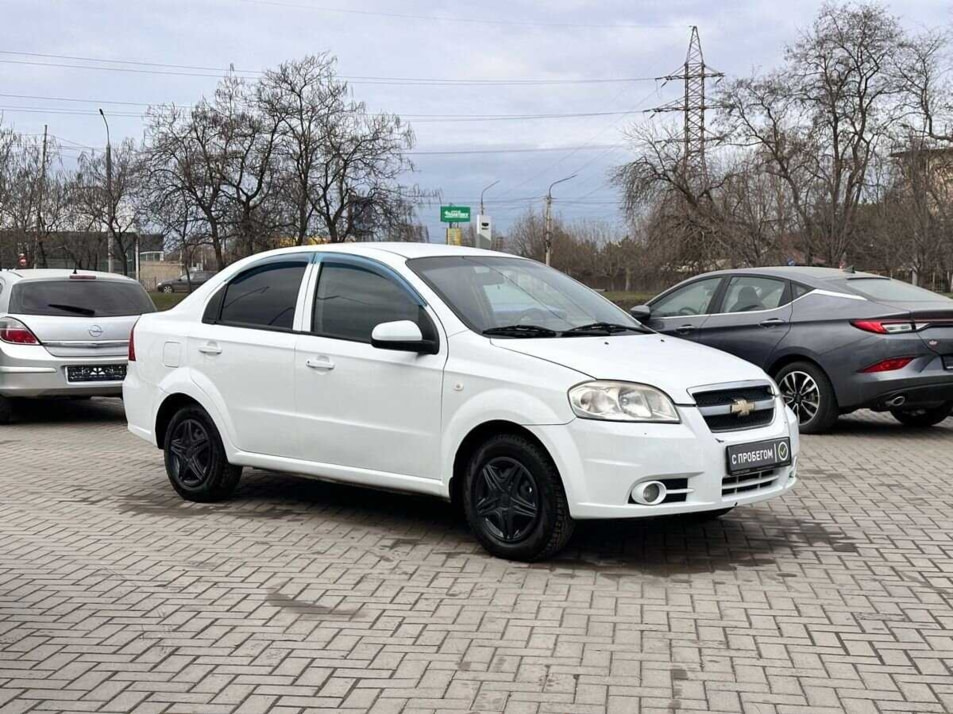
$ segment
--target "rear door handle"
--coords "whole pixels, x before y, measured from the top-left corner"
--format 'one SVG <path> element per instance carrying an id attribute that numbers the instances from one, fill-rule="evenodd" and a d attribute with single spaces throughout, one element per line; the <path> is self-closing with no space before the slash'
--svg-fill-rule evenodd
<path id="1" fill-rule="evenodd" d="M 690 324 L 686 324 L 679 327 L 675 330 L 677 334 L 688 334 L 692 332 L 696 329 L 696 326 Z"/>
<path id="2" fill-rule="evenodd" d="M 308 368 L 320 371 L 330 371 L 334 369 L 335 365 L 333 361 L 328 357 L 322 356 L 323 357 L 308 358 L 305 363 Z"/>
<path id="3" fill-rule="evenodd" d="M 785 320 L 778 318 L 771 318 L 761 322 L 760 326 L 768 328 L 780 325 L 785 324 Z"/>
<path id="4" fill-rule="evenodd" d="M 198 348 L 199 352 L 209 355 L 218 355 L 222 353 L 222 348 L 216 343 L 212 342 L 208 342 Z"/>

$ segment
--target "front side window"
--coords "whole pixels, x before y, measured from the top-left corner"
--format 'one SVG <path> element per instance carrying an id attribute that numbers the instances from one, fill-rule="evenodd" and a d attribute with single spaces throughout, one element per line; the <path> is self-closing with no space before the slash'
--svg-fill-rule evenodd
<path id="1" fill-rule="evenodd" d="M 318 335 L 340 339 L 370 343 L 372 330 L 381 323 L 408 320 L 417 323 L 425 337 L 432 331 L 429 321 L 419 303 L 405 288 L 389 278 L 376 272 L 355 264 L 326 261 L 321 266 L 314 304 L 312 331 Z"/>
<path id="2" fill-rule="evenodd" d="M 683 287 L 675 290 L 652 304 L 652 317 L 690 316 L 707 314 L 713 298 L 722 280 L 720 277 L 699 280 Z"/>
<path id="3" fill-rule="evenodd" d="M 11 293 L 10 313 L 25 315 L 75 317 L 111 317 L 135 315 L 154 312 L 155 308 L 144 288 L 138 282 L 98 279 L 65 279 L 57 280 L 24 281 L 15 285 Z"/>
<path id="4" fill-rule="evenodd" d="M 513 327 L 528 327 L 541 328 L 559 334 L 578 328 L 598 324 L 620 325 L 637 331 L 641 327 L 628 313 L 559 271 L 526 259 L 500 257 L 454 256 L 415 259 L 408 261 L 408 266 L 442 297 L 452 311 L 469 327 L 479 333 Z"/>
<path id="5" fill-rule="evenodd" d="M 786 283 L 782 280 L 751 276 L 739 276 L 731 279 L 722 302 L 725 312 L 731 313 L 757 311 L 774 309 L 786 303 Z"/>
<path id="6" fill-rule="evenodd" d="M 230 281 L 225 288 L 218 322 L 236 326 L 290 330 L 293 326 L 294 315 L 299 289 L 308 261 L 276 261 L 250 268 Z"/>

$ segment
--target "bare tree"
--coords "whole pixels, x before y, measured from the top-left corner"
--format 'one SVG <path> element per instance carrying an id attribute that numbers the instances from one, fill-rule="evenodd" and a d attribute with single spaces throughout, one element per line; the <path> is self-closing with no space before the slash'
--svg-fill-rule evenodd
<path id="1" fill-rule="evenodd" d="M 106 159 L 105 154 L 84 152 L 80 155 L 70 191 L 73 209 L 82 229 L 88 231 L 105 230 L 108 248 L 114 259 L 119 260 L 124 276 L 129 274 L 129 251 L 132 246 L 140 217 L 140 206 L 139 193 L 142 189 L 143 167 L 139 151 L 132 139 L 126 138 L 112 152 L 112 171 L 111 180 L 107 182 Z"/>

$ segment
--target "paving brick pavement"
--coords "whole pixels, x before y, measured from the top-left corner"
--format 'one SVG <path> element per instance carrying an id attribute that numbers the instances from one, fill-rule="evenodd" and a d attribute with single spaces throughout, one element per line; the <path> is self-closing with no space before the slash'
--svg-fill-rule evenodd
<path id="1" fill-rule="evenodd" d="M 739 510 L 711 525 L 676 522 L 583 524 L 568 550 L 552 563 L 523 565 L 492 559 L 480 550 L 442 502 L 392 495 L 249 471 L 234 501 L 205 506 L 181 502 L 166 482 L 159 453 L 125 432 L 119 402 L 96 400 L 33 408 L 20 424 L 0 428 L 0 712 L 295 713 L 328 710 L 386 712 L 500 711 L 515 712 L 953 712 L 953 541 L 951 537 L 953 420 L 934 430 L 912 431 L 870 414 L 846 420 L 834 435 L 805 438 L 800 486 L 781 501 Z"/>

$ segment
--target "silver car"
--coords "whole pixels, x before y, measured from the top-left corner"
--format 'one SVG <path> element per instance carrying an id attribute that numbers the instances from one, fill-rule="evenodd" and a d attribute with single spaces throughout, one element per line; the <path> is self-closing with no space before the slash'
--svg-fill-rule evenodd
<path id="1" fill-rule="evenodd" d="M 136 280 L 112 274 L 63 270 L 22 270 L 0 271 L 0 424 L 11 421 L 15 401 L 20 398 L 59 397 L 120 396 L 128 357 L 129 334 L 139 315 L 156 310 L 148 294 Z"/>

